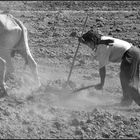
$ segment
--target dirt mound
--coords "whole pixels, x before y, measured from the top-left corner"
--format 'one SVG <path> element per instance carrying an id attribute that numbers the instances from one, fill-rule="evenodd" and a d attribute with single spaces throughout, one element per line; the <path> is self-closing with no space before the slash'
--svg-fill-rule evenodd
<path id="1" fill-rule="evenodd" d="M 114 107 L 114 113 L 98 107 L 98 108 L 91 109 L 86 111 L 86 107 L 80 103 L 81 98 L 76 97 L 75 101 L 71 98 L 64 98 L 66 99 L 65 103 L 60 97 L 58 100 L 59 95 L 56 96 L 56 91 L 54 96 L 52 93 L 54 92 L 45 92 L 47 93 L 35 95 L 25 98 L 27 99 L 21 100 L 20 98 L 9 96 L 4 100 L 0 102 L 1 107 L 0 110 L 1 127 L 0 128 L 0 138 L 27 138 L 25 139 L 32 138 L 85 138 L 83 139 L 90 138 L 139 138 L 139 125 L 140 121 L 138 117 L 132 117 L 134 116 L 129 117 L 119 113 L 120 107 Z M 131 112 L 134 111 L 134 108 L 130 109 L 126 108 L 121 108 L 125 111 Z M 94 100 L 97 104 L 100 104 L 100 101 Z M 139 109 L 135 110 L 135 112 L 139 112 Z M 83 101 L 88 100 L 84 98 Z M 72 109 L 70 106 L 67 105 L 72 105 Z M 76 100 L 77 104 L 74 103 Z M 59 101 L 63 101 L 63 103 Z"/>

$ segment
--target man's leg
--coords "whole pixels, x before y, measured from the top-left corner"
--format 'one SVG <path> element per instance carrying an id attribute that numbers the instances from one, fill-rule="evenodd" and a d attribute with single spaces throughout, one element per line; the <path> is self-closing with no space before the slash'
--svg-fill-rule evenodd
<path id="1" fill-rule="evenodd" d="M 123 94 L 123 98 L 122 99 L 121 104 L 124 105 L 128 106 L 132 104 L 133 98 L 132 100 L 131 95 L 129 91 L 128 92 L 129 88 L 129 78 L 130 68 L 131 66 L 127 61 L 123 60 L 121 64 L 120 71 L 120 80 Z"/>
<path id="2" fill-rule="evenodd" d="M 140 49 L 135 47 L 133 47 L 128 51 L 128 55 L 126 57 L 126 59 L 125 59 L 128 64 L 129 68 L 126 72 L 127 76 L 126 74 L 127 78 L 127 94 L 130 95 L 131 99 L 133 99 L 139 106 L 140 104 L 140 95 L 138 87 L 139 87 L 139 72 L 140 56 Z"/>
<path id="3" fill-rule="evenodd" d="M 136 66 L 134 65 L 133 64 L 133 69 L 135 69 L 135 72 L 133 76 L 132 77 L 132 78 L 129 83 L 129 91 L 133 100 L 140 106 L 140 100 L 139 85 L 139 65 L 137 62 Z"/>

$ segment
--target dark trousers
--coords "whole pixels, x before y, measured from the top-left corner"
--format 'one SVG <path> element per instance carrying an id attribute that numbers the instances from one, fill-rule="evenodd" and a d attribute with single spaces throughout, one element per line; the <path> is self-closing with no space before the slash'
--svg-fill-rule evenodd
<path id="1" fill-rule="evenodd" d="M 136 47 L 132 47 L 127 51 L 126 51 L 122 58 L 121 66 L 120 67 L 120 79 L 123 92 L 123 100 L 127 100 L 131 104 L 133 100 L 139 105 L 140 105 L 140 96 L 138 86 L 139 88 L 139 72 L 140 56 L 140 49 Z"/>

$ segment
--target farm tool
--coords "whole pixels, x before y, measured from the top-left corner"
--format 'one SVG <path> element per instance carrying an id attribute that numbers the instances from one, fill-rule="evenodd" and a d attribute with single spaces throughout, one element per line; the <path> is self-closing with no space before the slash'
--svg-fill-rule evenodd
<path id="1" fill-rule="evenodd" d="M 77 48 L 75 52 L 71 66 L 70 70 L 66 83 L 65 87 L 69 86 L 67 85 L 69 84 L 70 86 L 70 76 L 71 76 L 74 65 L 75 60 L 80 46 L 80 42 L 79 40 Z M 88 16 L 87 14 L 85 21 L 83 25 L 83 27 L 81 35 L 82 36 L 87 22 Z M 69 35 L 72 37 L 77 37 L 80 38 L 78 37 L 76 32 L 73 32 Z"/>

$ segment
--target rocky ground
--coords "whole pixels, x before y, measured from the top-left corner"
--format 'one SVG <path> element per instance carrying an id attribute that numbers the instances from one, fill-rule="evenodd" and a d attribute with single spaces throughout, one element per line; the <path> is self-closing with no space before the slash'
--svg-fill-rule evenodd
<path id="1" fill-rule="evenodd" d="M 28 29 L 29 45 L 34 58 L 38 64 L 39 76 L 42 84 L 40 88 L 36 89 L 33 84 L 33 80 L 28 68 L 25 72 L 22 68 L 24 62 L 20 55 L 18 55 L 12 60 L 15 67 L 15 78 L 7 80 L 8 90 L 8 97 L 0 99 L 0 139 L 23 138 L 27 139 L 40 138 L 53 138 L 57 139 L 68 138 L 76 139 L 107 138 L 140 138 L 140 108 L 134 103 L 129 107 L 123 107 L 119 105 L 122 95 L 119 78 L 119 64 L 109 64 L 107 67 L 107 71 L 106 82 L 103 90 L 96 90 L 93 86 L 99 82 L 98 63 L 93 58 L 94 54 L 88 47 L 81 44 L 75 63 L 70 80 L 70 86 L 65 88 L 65 86 L 75 51 L 78 44 L 78 40 L 69 36 L 71 32 L 76 31 L 80 34 L 85 19 L 88 13 L 88 19 L 84 33 L 92 26 L 95 28 L 99 28 L 104 34 L 108 34 L 118 38 L 126 40 L 139 47 L 140 25 L 139 1 L 130 1 L 126 2 L 114 1 L 107 2 L 103 1 L 91 2 L 93 1 L 85 2 L 71 1 L 67 2 L 57 1 L 59 2 L 47 1 L 0 1 L 0 11 L 6 10 L 14 16 L 20 19 Z M 77 92 L 72 92 L 73 90 L 81 88 L 85 89 Z"/>

